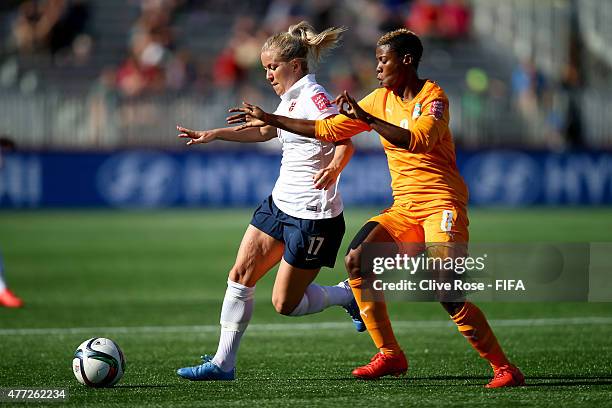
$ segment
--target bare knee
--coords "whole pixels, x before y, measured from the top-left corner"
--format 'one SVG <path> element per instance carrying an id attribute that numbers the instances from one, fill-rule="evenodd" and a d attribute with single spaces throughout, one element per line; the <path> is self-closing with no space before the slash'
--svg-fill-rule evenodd
<path id="1" fill-rule="evenodd" d="M 347 272 L 348 272 L 349 278 L 354 279 L 358 278 L 362 276 L 361 271 L 361 249 L 360 247 L 350 250 L 347 254 L 344 259 Z"/>
<path id="2" fill-rule="evenodd" d="M 277 297 L 273 296 L 272 301 L 274 308 L 276 312 L 282 315 L 289 316 L 297 306 L 295 303 L 284 297 L 277 296 Z"/>

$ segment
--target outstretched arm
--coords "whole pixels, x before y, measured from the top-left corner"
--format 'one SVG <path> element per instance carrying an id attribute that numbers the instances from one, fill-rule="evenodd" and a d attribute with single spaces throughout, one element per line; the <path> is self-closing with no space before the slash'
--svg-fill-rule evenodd
<path id="1" fill-rule="evenodd" d="M 349 138 L 364 131 L 371 130 L 370 126 L 358 117 L 346 111 L 340 111 L 345 115 L 334 115 L 322 120 L 315 121 L 300 119 L 294 119 L 278 115 L 267 113 L 257 106 L 244 102 L 241 108 L 234 108 L 229 111 L 237 114 L 227 118 L 227 124 L 238 124 L 237 129 L 244 129 L 267 125 L 273 126 L 308 137 L 315 137 L 321 140 L 333 142 Z M 361 112 L 365 113 L 362 108 L 357 105 Z M 336 100 L 338 101 L 341 97 L 339 96 Z"/>
<path id="2" fill-rule="evenodd" d="M 240 124 L 234 128 L 237 132 L 247 129 L 257 128 L 263 126 L 270 126 L 308 137 L 315 138 L 315 121 L 303 119 L 295 119 L 265 112 L 258 106 L 243 102 L 243 107 L 230 109 L 229 112 L 237 114 L 230 116 L 226 119 L 228 124 Z"/>
<path id="3" fill-rule="evenodd" d="M 333 186 L 341 173 L 349 162 L 354 152 L 354 147 L 352 143 L 349 139 L 335 142 L 336 145 L 334 155 L 329 165 L 325 168 L 318 171 L 313 177 L 315 188 L 327 190 Z"/>
<path id="4" fill-rule="evenodd" d="M 334 102 L 338 107 L 340 113 L 350 118 L 359 120 L 369 125 L 375 131 L 389 142 L 395 146 L 408 149 L 410 145 L 412 136 L 411 131 L 392 124 L 370 114 L 361 108 L 356 100 L 350 96 L 346 90 L 336 98 Z"/>
<path id="5" fill-rule="evenodd" d="M 277 136 L 276 129 L 270 126 L 254 127 L 242 130 L 236 130 L 236 128 L 221 128 L 209 130 L 193 130 L 177 125 L 177 130 L 180 132 L 178 136 L 180 138 L 189 139 L 186 144 L 188 145 L 209 143 L 216 139 L 228 141 L 248 143 L 261 142 L 269 140 Z"/>

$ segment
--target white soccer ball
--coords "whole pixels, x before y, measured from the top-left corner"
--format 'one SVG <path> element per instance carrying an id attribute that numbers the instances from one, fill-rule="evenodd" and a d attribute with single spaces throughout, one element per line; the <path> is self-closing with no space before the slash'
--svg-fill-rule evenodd
<path id="1" fill-rule="evenodd" d="M 75 352 L 72 366 L 74 375 L 80 383 L 92 387 L 110 387 L 117 383 L 123 375 L 125 370 L 125 358 L 119 346 L 113 341 L 106 338 L 99 337 L 89 339 L 80 344 Z"/>

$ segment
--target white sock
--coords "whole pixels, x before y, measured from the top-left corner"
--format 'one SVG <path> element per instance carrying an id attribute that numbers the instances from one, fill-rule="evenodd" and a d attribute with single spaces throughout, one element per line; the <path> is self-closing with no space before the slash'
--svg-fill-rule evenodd
<path id="1" fill-rule="evenodd" d="M 339 305 L 343 306 L 348 304 L 353 298 L 352 290 L 342 282 L 335 286 L 322 286 L 315 284 L 311 284 L 307 287 L 304 295 L 300 302 L 290 314 L 290 316 L 300 316 L 319 312 L 330 306 Z"/>
<path id="2" fill-rule="evenodd" d="M 2 255 L 0 253 L 0 292 L 4 291 L 6 289 L 6 285 L 4 279 L 4 267 Z"/>
<path id="3" fill-rule="evenodd" d="M 220 322 L 221 326 L 221 333 L 217 352 L 211 362 L 216 365 L 226 372 L 230 371 L 235 367 L 237 355 L 241 338 L 245 331 L 250 321 L 253 312 L 255 287 L 247 287 L 238 283 L 228 280 L 228 285 L 222 306 Z"/>

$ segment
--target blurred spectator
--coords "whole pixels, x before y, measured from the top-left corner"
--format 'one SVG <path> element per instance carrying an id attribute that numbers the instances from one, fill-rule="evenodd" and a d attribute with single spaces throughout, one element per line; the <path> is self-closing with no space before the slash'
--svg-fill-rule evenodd
<path id="1" fill-rule="evenodd" d="M 49 49 L 53 55 L 66 48 L 70 48 L 78 35 L 84 32 L 88 22 L 89 16 L 89 4 L 82 0 L 74 0 L 70 1 L 64 0 L 49 0 L 48 5 L 56 9 L 50 13 L 57 14 L 57 19 L 50 29 L 48 41 Z"/>
<path id="2" fill-rule="evenodd" d="M 384 4 L 373 0 L 354 0 L 345 4 L 352 14 L 355 20 L 348 34 L 356 37 L 359 43 L 363 45 L 362 49 L 371 51 L 370 47 L 375 46 L 376 42 L 382 33 L 381 28 L 385 26 L 385 22 L 390 18 L 390 11 L 386 8 Z"/>
<path id="3" fill-rule="evenodd" d="M 407 27 L 423 37 L 436 38 L 448 40 L 455 40 L 463 38 L 469 34 L 471 19 L 471 14 L 470 9 L 464 0 L 414 0 L 411 6 L 406 22 Z"/>
<path id="4" fill-rule="evenodd" d="M 246 70 L 261 66 L 261 58 L 260 60 L 261 47 L 268 35 L 264 30 L 258 30 L 256 21 L 251 17 L 239 17 L 234 26 L 232 37 L 229 41 L 230 47 L 234 49 L 236 63 L 241 69 Z"/>
<path id="5" fill-rule="evenodd" d="M 566 143 L 569 147 L 576 148 L 584 148 L 582 115 L 581 111 L 582 107 L 579 100 L 583 84 L 583 70 L 581 54 L 583 46 L 582 47 L 579 31 L 580 30 L 577 16 L 573 14 L 571 22 L 571 31 L 569 44 L 568 61 L 562 72 L 561 86 L 563 91 L 567 96 L 568 101 L 565 116 L 565 122 L 564 135 Z"/>
<path id="6" fill-rule="evenodd" d="M 310 9 L 311 22 L 317 30 L 322 30 L 328 27 L 336 25 L 336 23 L 334 20 L 334 14 L 336 3 L 334 0 L 314 0 L 309 3 Z"/>
<path id="7" fill-rule="evenodd" d="M 145 9 L 132 28 L 131 39 L 132 48 L 141 45 L 142 41 L 154 42 L 165 48 L 170 48 L 173 42 L 174 34 L 171 24 L 171 14 L 173 10 L 163 7 L 163 2 L 159 8 L 150 7 Z"/>
<path id="8" fill-rule="evenodd" d="M 301 2 L 297 0 L 272 0 L 269 5 L 263 20 L 263 24 L 266 30 L 270 32 L 279 32 L 287 29 L 287 27 L 298 22 L 307 17 Z"/>
<path id="9" fill-rule="evenodd" d="M 116 80 L 117 85 L 122 94 L 129 97 L 133 97 L 142 95 L 146 93 L 152 93 L 162 91 L 165 86 L 163 72 L 159 65 L 155 64 L 141 58 L 140 59 L 133 55 L 130 55 L 118 70 Z"/>
<path id="10" fill-rule="evenodd" d="M 236 20 L 233 28 L 231 36 L 224 47 L 221 52 L 216 58 L 214 62 L 212 76 L 214 85 L 222 89 L 235 89 L 246 84 L 249 70 L 256 70 L 260 73 L 259 67 L 261 66 L 260 53 L 262 45 L 268 35 L 264 30 L 257 29 L 257 23 L 253 18 L 247 17 L 241 17 Z"/>
<path id="11" fill-rule="evenodd" d="M 511 81 L 512 85 L 512 93 L 516 104 L 521 113 L 527 117 L 533 118 L 538 112 L 538 106 L 544 95 L 546 87 L 545 77 L 535 65 L 532 60 L 528 59 L 516 66 L 513 72 Z"/>
<path id="12" fill-rule="evenodd" d="M 12 30 L 13 42 L 20 53 L 47 52 L 54 54 L 72 46 L 73 42 L 80 34 L 84 32 L 89 18 L 89 4 L 83 0 L 49 0 L 41 1 L 27 0 L 20 5 Z"/>
<path id="13" fill-rule="evenodd" d="M 175 91 L 180 91 L 188 87 L 192 83 L 196 81 L 197 73 L 197 69 L 193 61 L 193 58 L 189 50 L 181 49 L 171 56 L 166 66 L 165 75 L 165 82 L 167 89 Z"/>
<path id="14" fill-rule="evenodd" d="M 91 141 L 93 146 L 113 145 L 118 140 L 117 117 L 118 95 L 116 84 L 117 80 L 117 73 L 113 67 L 105 67 L 102 72 L 89 91 L 88 100 L 89 115 L 88 117 L 87 136 Z"/>
<path id="15" fill-rule="evenodd" d="M 438 35 L 445 39 L 454 40 L 465 37 L 469 34 L 471 15 L 469 7 L 465 4 L 465 0 L 446 0 L 440 7 L 438 12 L 437 27 Z"/>
<path id="16" fill-rule="evenodd" d="M 348 62 L 341 62 L 334 64 L 333 69 L 331 72 L 331 84 L 330 91 L 334 93 L 333 96 L 340 93 L 345 90 L 346 90 L 353 95 L 359 86 L 359 80 L 356 73 Z"/>
<path id="17" fill-rule="evenodd" d="M 119 68 L 116 77 L 116 83 L 120 91 L 127 96 L 136 96 L 141 94 L 147 86 L 145 75 L 136 57 L 132 55 L 130 55 Z"/>
<path id="18" fill-rule="evenodd" d="M 567 123 L 566 121 L 565 135 L 568 146 L 572 148 L 583 148 L 585 147 L 582 131 L 582 126 L 581 105 L 577 102 L 576 98 L 570 98 L 568 108 L 568 112 L 566 117 Z"/>
<path id="19" fill-rule="evenodd" d="M 214 63 L 213 70 L 213 77 L 214 85 L 219 88 L 224 89 L 232 88 L 245 79 L 245 72 L 238 64 L 236 60 L 236 54 L 235 49 L 228 45 L 217 57 Z"/>
<path id="20" fill-rule="evenodd" d="M 465 79 L 466 89 L 461 98 L 461 107 L 462 113 L 461 117 L 464 121 L 463 126 L 465 132 L 459 140 L 462 145 L 474 147 L 481 136 L 480 132 L 482 128 L 483 112 L 486 108 L 486 96 L 489 86 L 489 78 L 485 71 L 479 68 L 471 68 L 466 73 Z"/>
<path id="21" fill-rule="evenodd" d="M 565 117 L 564 135 L 566 143 L 569 147 L 576 148 L 580 148 L 584 147 L 584 142 L 583 137 L 581 105 L 579 101 L 579 90 L 571 85 L 567 83 L 565 85 L 568 99 Z"/>
<path id="22" fill-rule="evenodd" d="M 85 65 L 90 59 L 93 47 L 93 41 L 91 36 L 84 34 L 79 34 L 74 40 L 72 44 L 72 54 L 73 60 L 76 65 Z"/>
<path id="23" fill-rule="evenodd" d="M 18 50 L 23 53 L 29 53 L 39 48 L 42 42 L 42 38 L 40 38 L 40 24 L 42 13 L 36 2 L 32 0 L 28 0 L 21 4 L 18 10 L 18 14 L 13 25 L 12 32 L 13 40 Z"/>
<path id="24" fill-rule="evenodd" d="M 561 150 L 569 148 L 580 148 L 584 147 L 584 143 L 582 131 L 582 108 L 579 100 L 581 91 L 580 80 L 577 66 L 571 63 L 571 58 L 570 61 L 563 69 L 560 82 L 549 91 L 544 97 L 540 107 L 541 111 L 545 114 L 546 123 L 547 127 L 546 131 L 546 141 L 547 147 L 557 150 Z"/>
<path id="25" fill-rule="evenodd" d="M 412 4 L 406 22 L 407 27 L 423 38 L 432 37 L 436 37 L 438 26 L 438 22 L 439 8 L 437 3 L 431 0 L 415 0 Z"/>

